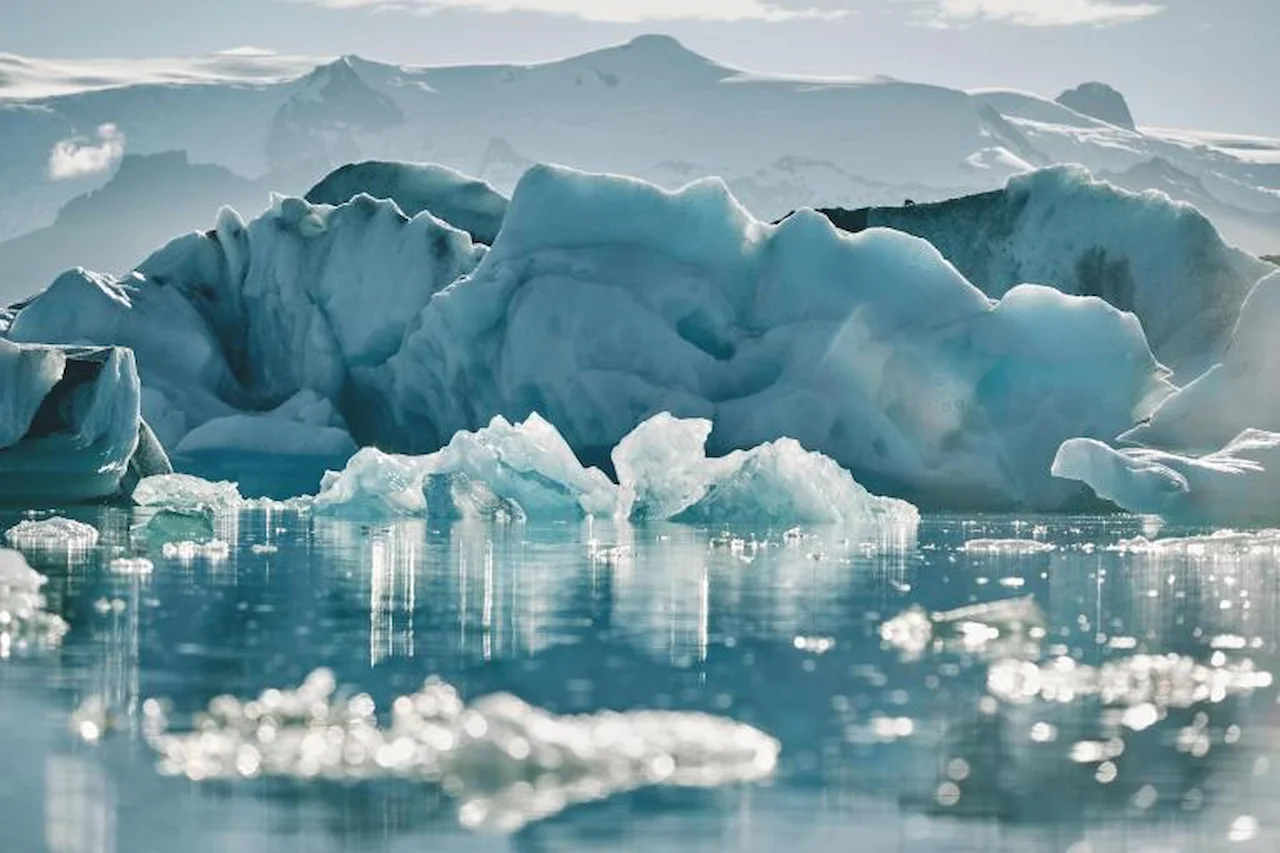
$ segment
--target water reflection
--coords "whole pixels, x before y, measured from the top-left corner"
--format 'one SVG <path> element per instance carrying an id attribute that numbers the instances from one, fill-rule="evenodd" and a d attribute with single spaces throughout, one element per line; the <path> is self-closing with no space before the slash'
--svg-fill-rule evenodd
<path id="1" fill-rule="evenodd" d="M 42 778 L 43 806 L 36 812 L 5 796 L 0 833 L 51 849 L 158 850 L 154 838 L 171 838 L 184 849 L 250 851 L 281 843 L 318 850 L 416 850 L 448 838 L 447 849 L 684 849 L 825 850 L 854 837 L 876 850 L 1189 851 L 1280 849 L 1268 804 L 1277 794 L 1276 686 L 1262 679 L 1214 691 L 1214 673 L 1277 671 L 1277 554 L 1266 547 L 1215 546 L 1117 551 L 1111 545 L 1154 533 L 1139 519 L 925 519 L 917 542 L 887 547 L 845 541 L 838 532 L 702 531 L 679 526 L 360 524 L 260 512 L 216 520 L 215 535 L 233 544 L 224 561 L 167 559 L 135 531 L 153 520 L 114 510 L 85 513 L 103 533 L 101 549 L 77 562 L 38 567 L 51 578 L 46 594 L 72 627 L 61 651 L 18 667 L 0 664 L 0 702 L 27 709 L 20 720 L 0 709 L 0 754 L 18 756 Z M 370 693 L 383 707 L 433 673 L 457 685 L 465 700 L 504 689 L 555 713 L 644 708 L 704 711 L 757 725 L 783 742 L 778 777 L 772 787 L 691 793 L 640 792 L 573 809 L 502 839 L 467 835 L 451 802 L 401 781 L 283 790 L 257 783 L 212 789 L 158 776 L 141 732 L 143 699 L 169 696 L 174 715 L 190 714 L 221 692 L 244 697 L 297 683 L 316 666 L 332 667 L 339 682 Z M 949 614 L 913 657 L 882 639 L 882 625 L 913 608 L 926 615 Z M 76 741 L 66 714 L 97 696 L 115 723 L 96 749 Z M 1136 661 L 1181 656 L 1131 703 L 1109 700 L 1100 684 L 1136 682 Z M 1022 634 L 971 605 L 1010 600 L 1031 601 L 1043 620 Z M 108 570 L 110 559 L 139 552 L 156 562 L 150 576 L 121 576 Z M 983 540 L 1041 541 L 1049 548 L 962 547 Z M 67 847 L 92 834 L 105 847 Z M 1191 681 L 1208 686 L 1171 701 Z"/>

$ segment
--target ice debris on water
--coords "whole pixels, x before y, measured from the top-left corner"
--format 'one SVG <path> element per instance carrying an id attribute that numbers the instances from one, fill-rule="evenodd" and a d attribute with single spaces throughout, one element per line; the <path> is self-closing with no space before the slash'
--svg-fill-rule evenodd
<path id="1" fill-rule="evenodd" d="M 48 579 L 31 568 L 20 552 L 0 548 L 0 659 L 8 659 L 15 651 L 22 652 L 32 648 L 56 647 L 69 629 L 66 623 L 59 615 L 46 611 L 47 602 L 40 590 Z"/>
<path id="2" fill-rule="evenodd" d="M 184 562 L 190 562 L 200 558 L 215 562 L 224 560 L 229 556 L 230 547 L 227 542 L 215 539 L 205 542 L 186 541 L 165 543 L 162 547 L 162 554 L 165 559 L 174 559 Z"/>
<path id="3" fill-rule="evenodd" d="M 1069 657 L 1058 657 L 1042 664 L 1026 660 L 1008 659 L 995 662 L 988 671 L 987 690 L 993 696 L 1006 702 L 1022 704 L 1036 700 L 1070 702 L 1086 696 L 1097 696 L 1103 705 L 1135 707 L 1151 704 L 1161 711 L 1166 708 L 1187 708 L 1203 702 L 1220 702 L 1232 695 L 1247 693 L 1272 686 L 1272 674 L 1256 668 L 1253 662 L 1247 659 L 1218 666 L 1202 663 L 1186 655 L 1169 654 L 1165 655 L 1136 655 L 1108 661 L 1097 667 L 1080 663 Z"/>
<path id="4" fill-rule="evenodd" d="M 85 523 L 62 517 L 55 517 L 42 520 L 25 520 L 6 531 L 5 538 L 10 545 L 21 550 L 45 553 L 70 553 L 92 549 L 98 544 L 99 534 L 95 528 Z"/>
<path id="5" fill-rule="evenodd" d="M 881 625 L 880 634 L 883 642 L 909 658 L 917 657 L 932 646 L 951 651 L 990 654 L 1037 642 L 1044 637 L 1046 617 L 1031 595 L 975 604 L 944 611 L 928 612 L 916 604 Z"/>
<path id="6" fill-rule="evenodd" d="M 139 506 L 178 513 L 197 513 L 238 509 L 244 501 L 236 483 L 231 482 L 212 482 L 188 474 L 167 474 L 148 477 L 141 480 L 132 492 L 132 500 Z"/>
<path id="7" fill-rule="evenodd" d="M 962 553 L 1009 556 L 1028 556 L 1056 550 L 1054 545 L 1034 540 L 1020 539 L 976 539 L 967 541 L 958 549 Z"/>
<path id="8" fill-rule="evenodd" d="M 1280 556 L 1280 530 L 1239 531 L 1224 529 L 1205 535 L 1152 539 L 1140 536 L 1120 541 L 1107 550 L 1126 554 L 1160 556 L 1209 557 L 1254 556 Z"/>
<path id="9" fill-rule="evenodd" d="M 111 560 L 109 567 L 113 573 L 131 575 L 144 575 L 151 574 L 154 569 L 154 563 L 145 557 L 122 557 Z"/>
<path id="10" fill-rule="evenodd" d="M 150 741 L 162 773 L 196 780 L 244 780 L 264 777 L 353 781 L 394 778 L 438 785 L 457 801 L 459 821 L 469 827 L 508 832 L 581 803 L 648 786 L 710 787 L 765 779 L 774 772 L 780 747 L 777 740 L 746 724 L 701 713 L 661 711 L 605 712 L 576 716 L 558 716 L 507 694 L 495 694 L 466 705 L 452 685 L 430 678 L 419 692 L 394 699 L 388 724 L 379 724 L 373 699 L 366 694 L 338 698 L 333 673 L 322 669 L 311 673 L 297 690 L 268 689 L 251 702 L 224 695 L 213 700 L 189 733 L 168 731 L 160 704 L 151 699 L 144 705 Z"/>

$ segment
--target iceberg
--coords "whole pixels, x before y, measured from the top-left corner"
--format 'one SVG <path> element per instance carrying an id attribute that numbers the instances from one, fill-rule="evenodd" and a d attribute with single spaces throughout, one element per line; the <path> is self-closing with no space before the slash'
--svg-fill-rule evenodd
<path id="1" fill-rule="evenodd" d="M 1182 455 L 1149 448 L 1114 448 L 1093 439 L 1071 439 L 1062 445 L 1051 468 L 1054 476 L 1085 482 L 1098 495 L 1133 513 L 1159 515 L 1171 521 L 1253 526 L 1273 524 L 1280 520 L 1280 433 L 1247 429 L 1217 452 L 1201 456 Z"/>
<path id="2" fill-rule="evenodd" d="M 331 400 L 354 442 L 393 454 L 432 455 L 460 432 L 481 430 L 498 415 L 514 424 L 538 412 L 585 465 L 608 469 L 610 451 L 635 427 L 660 411 L 713 422 L 709 451 L 719 456 L 786 438 L 831 459 L 869 489 L 924 505 L 963 508 L 1059 508 L 1083 490 L 1048 473 L 1061 441 L 1079 436 L 1109 439 L 1141 422 L 1172 391 L 1135 318 L 1097 298 L 1068 296 L 1046 287 L 1017 285 L 994 303 L 922 240 L 879 227 L 849 237 L 814 212 L 802 212 L 773 227 L 750 216 L 717 179 L 702 180 L 673 193 L 636 180 L 540 165 L 522 177 L 491 250 L 425 211 L 410 219 L 392 203 L 361 195 L 336 207 L 277 197 L 268 213 L 249 223 L 224 210 L 213 230 L 175 240 L 122 279 L 69 272 L 19 311 L 8 333 L 15 340 L 85 340 L 133 347 L 157 432 L 171 450 L 205 422 L 264 413 L 303 391 Z M 217 427 L 201 447 L 242 443 L 236 430 Z"/>
<path id="3" fill-rule="evenodd" d="M 1280 338 L 1275 331 L 1280 312 L 1280 272 L 1273 272 L 1257 283 L 1239 309 L 1229 345 L 1219 363 L 1163 401 L 1146 421 L 1121 436 L 1121 442 L 1162 448 L 1167 450 L 1198 455 L 1214 453 L 1248 428 L 1280 432 Z"/>
<path id="4" fill-rule="evenodd" d="M 441 165 L 378 161 L 366 161 L 344 165 L 330 173 L 306 193 L 305 198 L 309 203 L 336 205 L 344 203 L 361 194 L 394 202 L 405 215 L 412 217 L 425 211 L 466 232 L 478 243 L 491 246 L 501 228 L 509 201 L 484 181 L 466 176 L 453 169 Z"/>
<path id="5" fill-rule="evenodd" d="M 678 419 L 662 412 L 639 426 L 619 443 L 612 456 L 621 489 L 620 515 L 634 520 L 659 519 L 705 524 L 837 524 L 914 532 L 919 517 L 915 507 L 903 501 L 873 496 L 827 456 L 805 451 L 794 439 L 783 439 L 716 459 L 707 458 L 704 445 L 713 428 L 706 419 Z"/>
<path id="6" fill-rule="evenodd" d="M 211 482 L 188 474 L 168 474 L 148 477 L 139 482 L 130 497 L 137 506 L 160 511 L 192 515 L 239 509 L 243 499 L 236 484 L 231 482 Z"/>
<path id="7" fill-rule="evenodd" d="M 82 501 L 114 496 L 139 476 L 170 470 L 167 458 L 140 417 L 140 387 L 132 353 L 122 348 L 65 347 L 22 344 L 0 339 L 0 499 L 6 502 L 59 501 Z"/>
<path id="8" fill-rule="evenodd" d="M 1223 356 L 1242 303 L 1259 280 L 1271 271 L 1263 261 L 1227 244 L 1209 220 L 1196 208 L 1157 192 L 1133 193 L 1093 177 L 1081 166 L 1058 166 L 1013 176 L 1001 190 L 932 203 L 822 212 L 843 229 L 856 233 L 875 226 L 892 228 L 927 239 L 974 284 L 995 299 L 1022 282 L 1038 282 L 1071 294 L 1096 296 L 1138 317 L 1153 351 L 1183 381 L 1193 379 Z"/>
<path id="9" fill-rule="evenodd" d="M 466 704 L 452 685 L 431 677 L 418 692 L 394 698 L 389 723 L 380 725 L 373 699 L 366 694 L 337 698 L 333 672 L 317 669 L 297 689 L 271 689 L 249 703 L 228 695 L 215 698 L 190 732 L 169 730 L 159 702 L 147 700 L 148 743 L 157 754 L 159 772 L 198 781 L 234 782 L 265 778 L 341 781 L 403 779 L 437 784 L 458 802 L 458 819 L 464 826 L 510 832 L 575 805 L 650 786 L 712 787 L 761 781 L 774 773 L 780 749 L 778 740 L 747 724 L 698 712 L 658 711 L 603 712 L 571 716 L 557 715 L 504 693 L 485 696 Z"/>

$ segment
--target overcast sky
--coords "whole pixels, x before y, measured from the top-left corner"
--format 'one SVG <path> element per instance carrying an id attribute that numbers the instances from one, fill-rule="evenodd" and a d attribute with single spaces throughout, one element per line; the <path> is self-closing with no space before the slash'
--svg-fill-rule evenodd
<path id="1" fill-rule="evenodd" d="M 0 51 L 43 57 L 175 56 L 252 46 L 288 53 L 331 55 L 349 53 L 419 65 L 501 61 L 525 62 L 566 56 L 654 31 L 673 34 L 691 48 L 726 63 L 756 71 L 845 76 L 880 74 L 953 86 L 1018 88 L 1050 95 L 1089 78 L 1110 82 L 1126 94 L 1139 124 L 1280 135 L 1280 0 L 0 0 Z"/>

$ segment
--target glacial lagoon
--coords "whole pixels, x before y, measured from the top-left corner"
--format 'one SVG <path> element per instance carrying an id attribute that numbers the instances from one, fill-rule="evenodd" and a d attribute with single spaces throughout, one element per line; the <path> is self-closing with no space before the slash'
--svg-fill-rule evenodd
<path id="1" fill-rule="evenodd" d="M 173 530 L 147 538 L 144 510 L 112 507 L 59 510 L 99 530 L 95 548 L 26 552 L 30 565 L 46 576 L 46 608 L 68 623 L 60 642 L 9 647 L 0 665 L 0 816 L 9 850 L 69 853 L 501 850 L 1017 851 L 1052 852 L 1280 850 L 1280 708 L 1272 675 L 1280 664 L 1280 534 L 1215 535 L 1132 516 L 925 516 L 912 540 L 862 542 L 835 529 L 729 530 L 676 525 L 436 523 L 417 519 L 371 525 L 254 508 L 219 519 L 214 535 L 227 547 L 164 547 Z M 471 708 L 533 717 L 517 749 L 470 755 L 466 774 L 376 772 L 395 763 L 344 751 L 332 766 L 275 760 L 280 727 L 228 734 L 227 716 L 254 714 L 327 680 L 309 707 L 360 709 L 364 733 L 388 730 L 390 717 L 433 696 Z M 619 751 L 558 788 L 535 766 L 539 730 L 570 740 L 578 730 L 644 742 L 646 726 L 667 727 L 685 740 L 629 776 Z M 231 771 L 217 775 L 191 757 L 234 736 Z M 504 705 L 480 698 L 501 692 L 522 700 Z M 7 530 L 25 517 L 9 512 L 0 519 Z"/>

